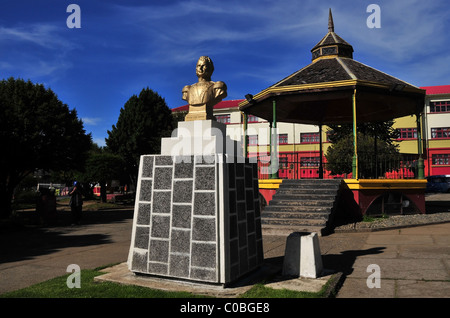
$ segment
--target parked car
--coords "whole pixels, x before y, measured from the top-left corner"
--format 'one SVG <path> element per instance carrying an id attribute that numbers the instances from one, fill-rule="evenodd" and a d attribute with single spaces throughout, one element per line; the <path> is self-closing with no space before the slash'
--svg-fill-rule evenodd
<path id="1" fill-rule="evenodd" d="M 426 191 L 429 192 L 441 192 L 443 193 L 450 192 L 450 175 L 437 175 L 435 176 L 431 176 L 427 177 L 427 182 Z"/>

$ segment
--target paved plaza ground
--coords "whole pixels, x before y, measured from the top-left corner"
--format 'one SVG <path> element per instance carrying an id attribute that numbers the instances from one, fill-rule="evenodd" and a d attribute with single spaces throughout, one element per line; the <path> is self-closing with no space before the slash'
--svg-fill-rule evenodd
<path id="1" fill-rule="evenodd" d="M 329 270 L 343 273 L 343 283 L 338 291 L 337 298 L 420 297 L 430 297 L 435 298 L 450 297 L 450 223 L 446 223 L 408 227 L 369 232 L 335 233 L 320 238 L 320 246 L 324 267 Z M 130 244 L 133 213 L 132 209 L 85 212 L 83 225 L 77 226 L 61 225 L 45 227 L 30 226 L 17 228 L 3 228 L 0 233 L 0 294 L 32 285 L 65 274 L 68 265 L 77 264 L 82 269 L 90 269 L 109 264 L 124 263 L 127 259 Z M 266 261 L 282 263 L 286 240 L 286 236 L 264 236 L 263 242 Z M 372 264 L 378 265 L 380 272 L 380 288 L 368 288 L 367 280 L 372 273 L 369 269 Z M 450 201 L 450 195 L 440 195 L 440 202 Z"/>

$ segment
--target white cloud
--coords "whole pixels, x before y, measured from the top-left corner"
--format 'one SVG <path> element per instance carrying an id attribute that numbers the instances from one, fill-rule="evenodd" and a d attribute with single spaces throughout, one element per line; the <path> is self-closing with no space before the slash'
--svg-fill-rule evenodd
<path id="1" fill-rule="evenodd" d="M 76 45 L 58 34 L 61 28 L 50 24 L 32 24 L 28 25 L 24 25 L 12 27 L 0 27 L 0 41 L 17 42 L 26 42 L 47 49 L 72 49 L 76 47 Z"/>
<path id="2" fill-rule="evenodd" d="M 45 81 L 57 79 L 64 77 L 64 72 L 73 67 L 73 61 L 68 58 L 70 52 L 80 46 L 68 40 L 62 36 L 61 30 L 66 29 L 50 24 L 43 24 L 31 23 L 27 25 L 4 26 L 0 27 L 0 47 L 8 48 L 7 54 L 4 55 L 2 63 L 6 66 L 3 70 L 15 76 L 37 80 L 45 79 Z"/>
<path id="3" fill-rule="evenodd" d="M 122 23 L 127 24 L 132 23 L 145 40 L 143 45 L 148 47 L 147 56 L 139 56 L 132 60 L 142 63 L 156 63 L 167 62 L 176 63 L 186 62 L 191 56 L 195 59 L 206 51 L 208 55 L 221 54 L 236 54 L 242 46 L 249 46 L 253 43 L 263 44 L 263 46 L 270 46 L 270 41 L 283 41 L 300 40 L 311 33 L 319 23 L 316 15 L 323 13 L 314 8 L 313 1 L 301 2 L 289 0 L 281 1 L 203 1 L 194 0 L 176 2 L 166 6 L 150 5 L 135 7 L 117 7 L 117 15 Z M 327 10 L 323 11 L 324 21 L 320 21 L 326 31 L 326 22 Z"/>
<path id="4" fill-rule="evenodd" d="M 105 147 L 106 145 L 105 138 L 93 138 L 93 142 L 99 146 L 101 147 Z"/>
<path id="5" fill-rule="evenodd" d="M 432 52 L 441 52 L 440 47 L 448 42 L 447 30 L 449 12 L 447 3 L 439 1 L 402 0 L 390 1 L 376 1 L 380 7 L 381 27 L 371 29 L 366 25 L 366 21 L 370 14 L 364 11 L 352 9 L 339 11 L 339 21 L 335 20 L 336 32 L 353 45 L 356 52 L 363 52 L 376 56 L 380 59 L 403 63 L 411 61 L 418 57 L 422 57 Z"/>
<path id="6" fill-rule="evenodd" d="M 82 120 L 85 125 L 94 126 L 98 125 L 102 120 L 102 118 L 96 117 L 83 117 Z"/>

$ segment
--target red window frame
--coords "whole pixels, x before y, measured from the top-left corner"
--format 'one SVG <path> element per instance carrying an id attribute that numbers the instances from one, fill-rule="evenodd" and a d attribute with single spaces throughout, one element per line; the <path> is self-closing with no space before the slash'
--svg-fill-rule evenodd
<path id="1" fill-rule="evenodd" d="M 320 139 L 319 133 L 317 132 L 315 133 L 300 133 L 300 143 L 304 144 L 319 143 Z"/>
<path id="2" fill-rule="evenodd" d="M 253 146 L 258 145 L 258 135 L 248 135 L 248 144 L 249 146 Z"/>
<path id="3" fill-rule="evenodd" d="M 280 145 L 287 144 L 288 144 L 288 134 L 278 134 L 278 142 Z"/>
<path id="4" fill-rule="evenodd" d="M 450 163 L 450 155 L 448 154 L 432 154 L 432 165 L 449 165 Z"/>
<path id="5" fill-rule="evenodd" d="M 230 114 L 224 114 L 222 115 L 215 115 L 217 123 L 218 122 L 220 122 L 225 124 L 229 124 L 230 122 Z"/>
<path id="6" fill-rule="evenodd" d="M 450 139 L 450 127 L 441 127 L 439 128 L 431 128 L 431 139 Z"/>
<path id="7" fill-rule="evenodd" d="M 250 123 L 255 123 L 259 122 L 259 117 L 258 117 L 254 115 L 248 115 L 247 118 L 247 122 Z"/>
<path id="8" fill-rule="evenodd" d="M 434 102 L 430 102 L 430 113 L 437 113 L 450 112 L 450 101 L 438 101 Z"/>
<path id="9" fill-rule="evenodd" d="M 398 140 L 404 140 L 413 139 L 417 139 L 417 128 L 398 128 L 399 135 Z"/>
<path id="10" fill-rule="evenodd" d="M 300 160 L 300 167 L 305 168 L 312 168 L 319 167 L 320 162 L 320 158 L 316 156 L 317 157 L 301 157 Z"/>

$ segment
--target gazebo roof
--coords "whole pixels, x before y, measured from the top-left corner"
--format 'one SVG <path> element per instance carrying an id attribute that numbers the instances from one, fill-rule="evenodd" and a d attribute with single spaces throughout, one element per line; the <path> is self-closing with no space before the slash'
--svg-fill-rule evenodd
<path id="1" fill-rule="evenodd" d="M 425 91 L 419 88 L 394 77 L 357 61 L 352 58 L 353 52 L 352 46 L 345 41 L 334 32 L 334 25 L 330 9 L 328 28 L 328 32 L 325 36 L 312 50 L 312 63 L 288 76 L 252 97 L 240 103 L 240 110 L 271 121 L 273 109 L 272 104 L 276 100 L 278 121 L 313 124 L 336 124 L 352 122 L 352 101 L 353 95 L 356 91 L 357 118 L 358 122 L 383 121 L 420 112 L 423 106 Z"/>

